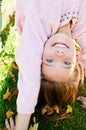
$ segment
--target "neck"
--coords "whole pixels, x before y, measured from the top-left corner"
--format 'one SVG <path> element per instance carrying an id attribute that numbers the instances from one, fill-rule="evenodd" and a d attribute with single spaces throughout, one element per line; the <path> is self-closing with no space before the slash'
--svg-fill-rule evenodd
<path id="1" fill-rule="evenodd" d="M 67 35 L 71 37 L 71 34 L 70 23 L 69 23 L 65 25 L 60 28 L 59 28 L 58 32 L 67 34 Z"/>

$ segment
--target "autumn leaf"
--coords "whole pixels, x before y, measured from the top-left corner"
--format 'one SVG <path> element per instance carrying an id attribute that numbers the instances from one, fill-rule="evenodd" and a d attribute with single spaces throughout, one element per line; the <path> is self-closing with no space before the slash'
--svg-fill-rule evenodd
<path id="1" fill-rule="evenodd" d="M 6 117 L 9 118 L 13 116 L 14 114 L 14 112 L 9 109 L 6 113 Z"/>
<path id="2" fill-rule="evenodd" d="M 32 124 L 29 129 L 30 130 L 37 130 L 38 128 L 38 123 L 35 123 L 32 127 Z"/>
<path id="3" fill-rule="evenodd" d="M 18 89 L 16 88 L 14 88 L 11 93 L 9 97 L 8 98 L 9 102 L 13 97 L 18 95 Z"/>
<path id="4" fill-rule="evenodd" d="M 11 69 L 9 72 L 9 76 L 13 78 L 15 77 L 15 76 L 12 71 Z"/>
<path id="5" fill-rule="evenodd" d="M 18 70 L 18 66 L 14 63 L 12 63 L 11 66 L 13 69 Z"/>
<path id="6" fill-rule="evenodd" d="M 14 76 L 13 81 L 16 82 L 16 78 Z"/>
<path id="7" fill-rule="evenodd" d="M 71 105 L 67 105 L 67 108 L 66 113 L 71 113 L 72 112 L 72 108 Z"/>
<path id="8" fill-rule="evenodd" d="M 9 72 L 9 76 L 11 77 L 14 82 L 16 82 L 15 73 L 14 75 L 11 69 Z"/>
<path id="9" fill-rule="evenodd" d="M 9 88 L 7 88 L 7 90 L 5 94 L 3 94 L 3 100 L 4 100 L 8 99 L 11 94 L 11 91 L 10 93 Z"/>
<path id="10" fill-rule="evenodd" d="M 5 130 L 9 130 L 6 128 L 2 129 Z"/>

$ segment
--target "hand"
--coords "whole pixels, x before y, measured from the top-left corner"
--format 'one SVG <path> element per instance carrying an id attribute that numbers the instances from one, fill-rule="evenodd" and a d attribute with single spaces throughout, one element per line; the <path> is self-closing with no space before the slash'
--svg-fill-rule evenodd
<path id="1" fill-rule="evenodd" d="M 27 130 L 29 123 L 31 115 L 32 114 L 24 114 L 18 113 L 17 115 L 16 122 L 16 126 L 15 130 Z"/>
<path id="2" fill-rule="evenodd" d="M 13 118 L 12 117 L 9 119 L 5 119 L 5 124 L 7 129 L 10 130 L 15 130 L 15 126 Z M 8 120 L 9 120 L 9 121 L 8 122 Z"/>
<path id="3" fill-rule="evenodd" d="M 86 97 L 82 96 L 79 96 L 78 101 L 79 99 L 82 103 L 82 107 L 85 108 L 86 108 Z"/>

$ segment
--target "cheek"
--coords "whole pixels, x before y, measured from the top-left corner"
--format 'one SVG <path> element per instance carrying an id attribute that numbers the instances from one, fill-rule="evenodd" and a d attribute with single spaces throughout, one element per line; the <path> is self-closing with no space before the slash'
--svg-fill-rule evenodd
<path id="1" fill-rule="evenodd" d="M 76 61 L 76 51 L 71 49 L 68 54 L 68 56 L 72 61 Z"/>
<path id="2" fill-rule="evenodd" d="M 45 74 L 46 68 L 44 64 L 45 63 L 42 63 L 41 70 L 43 74 Z"/>
<path id="3" fill-rule="evenodd" d="M 50 49 L 46 49 L 45 51 L 44 49 L 43 57 L 46 58 L 51 58 L 53 54 L 53 51 Z"/>

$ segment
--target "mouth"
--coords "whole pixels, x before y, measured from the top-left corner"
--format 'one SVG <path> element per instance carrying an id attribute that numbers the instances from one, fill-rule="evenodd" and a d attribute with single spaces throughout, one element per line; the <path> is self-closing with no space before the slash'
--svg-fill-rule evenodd
<path id="1" fill-rule="evenodd" d="M 57 42 L 52 45 L 52 46 L 64 48 L 69 48 L 69 46 L 65 43 L 59 42 Z"/>

